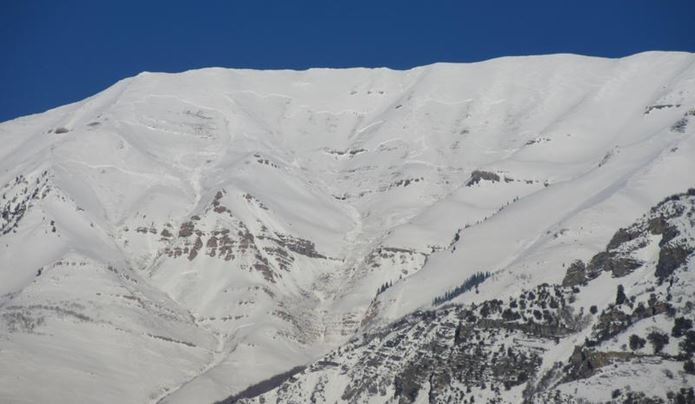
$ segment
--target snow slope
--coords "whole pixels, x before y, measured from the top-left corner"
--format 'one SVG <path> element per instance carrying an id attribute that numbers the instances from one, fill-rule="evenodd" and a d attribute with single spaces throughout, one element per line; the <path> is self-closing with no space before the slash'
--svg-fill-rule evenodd
<path id="1" fill-rule="evenodd" d="M 615 60 L 566 55 L 504 58 L 470 64 L 437 64 L 400 72 L 387 69 L 312 69 L 305 71 L 269 71 L 205 69 L 175 74 L 141 73 L 81 102 L 0 124 L 0 402 L 59 401 L 210 402 L 231 396 L 262 380 L 313 361 L 347 341 L 354 333 L 374 329 L 432 304 L 433 300 L 480 270 L 494 273 L 474 294 L 462 294 L 455 302 L 467 303 L 511 296 L 542 283 L 560 283 L 570 262 L 588 259 L 604 247 L 618 227 L 626 226 L 666 196 L 695 185 L 695 55 L 686 53 L 651 52 Z"/>

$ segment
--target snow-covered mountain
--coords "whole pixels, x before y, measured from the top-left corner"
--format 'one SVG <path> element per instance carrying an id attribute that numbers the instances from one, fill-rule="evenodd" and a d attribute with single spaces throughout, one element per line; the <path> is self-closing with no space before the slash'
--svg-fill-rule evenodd
<path id="1" fill-rule="evenodd" d="M 566 55 L 504 58 L 471 64 L 438 64 L 402 71 L 383 69 L 313 69 L 301 72 L 206 69 L 176 74 L 142 73 L 83 101 L 0 125 L 0 402 L 82 402 L 185 403 L 254 397 L 267 402 L 457 402 L 475 397 L 505 401 L 612 400 L 680 394 L 679 388 L 695 385 L 695 375 L 686 371 L 689 322 L 695 319 L 693 196 L 685 193 L 695 182 L 695 54 L 651 52 L 615 60 Z M 660 349 L 640 342 L 656 332 L 670 334 L 677 323 L 682 330 Z M 617 284 L 628 301 L 615 304 Z"/>

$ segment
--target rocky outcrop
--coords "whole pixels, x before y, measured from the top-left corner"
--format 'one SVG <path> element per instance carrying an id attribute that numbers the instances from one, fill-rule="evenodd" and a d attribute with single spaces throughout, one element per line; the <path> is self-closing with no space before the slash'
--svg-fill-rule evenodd
<path id="1" fill-rule="evenodd" d="M 31 206 L 41 199 L 45 198 L 50 191 L 51 187 L 49 184 L 49 175 L 48 171 L 44 171 L 35 178 L 28 178 L 22 175 L 15 177 L 14 180 L 4 185 L 0 191 L 0 235 L 7 234 L 15 230 Z"/>
<path id="2" fill-rule="evenodd" d="M 610 272 L 615 278 L 624 277 L 643 265 L 639 259 L 634 257 L 633 253 L 645 247 L 649 242 L 649 235 L 661 235 L 659 246 L 660 250 L 655 275 L 660 281 L 665 280 L 676 269 L 684 264 L 688 258 L 695 250 L 695 243 L 683 239 L 683 235 L 679 227 L 693 225 L 693 207 L 683 203 L 695 195 L 695 189 L 691 189 L 686 193 L 670 196 L 651 209 L 650 213 L 628 228 L 621 228 L 613 236 L 607 245 L 605 250 L 594 255 L 584 268 L 577 262 L 573 262 L 568 269 L 563 285 L 568 286 L 579 284 L 584 278 L 592 279 L 598 276 L 603 271 Z"/>
<path id="3" fill-rule="evenodd" d="M 656 277 L 663 281 L 672 274 L 679 267 L 683 265 L 695 249 L 684 245 L 667 245 L 661 248 L 655 274 Z"/>
<path id="4" fill-rule="evenodd" d="M 584 284 L 587 280 L 586 271 L 586 267 L 582 260 L 575 260 L 568 268 L 565 276 L 562 282 L 562 286 L 568 287 L 580 285 Z"/>
<path id="5" fill-rule="evenodd" d="M 589 378 L 597 373 L 600 368 L 607 366 L 617 361 L 627 361 L 637 356 L 629 352 L 605 352 L 589 350 L 578 346 L 570 357 L 567 366 L 565 367 L 566 377 L 564 380 L 566 382 Z"/>
<path id="6" fill-rule="evenodd" d="M 474 170 L 471 174 L 471 178 L 467 181 L 466 186 L 471 186 L 477 184 L 481 181 L 500 182 L 500 176 L 493 172 L 478 170 Z"/>

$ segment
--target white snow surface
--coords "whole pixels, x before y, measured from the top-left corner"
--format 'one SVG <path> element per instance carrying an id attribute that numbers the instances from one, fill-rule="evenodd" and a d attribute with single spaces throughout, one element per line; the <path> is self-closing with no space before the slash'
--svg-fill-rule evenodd
<path id="1" fill-rule="evenodd" d="M 541 283 L 561 281 L 567 264 L 599 252 L 617 229 L 634 221 L 659 200 L 695 185 L 695 54 L 653 51 L 616 60 L 564 55 L 501 58 L 473 64 L 436 64 L 403 71 L 384 69 L 326 69 L 262 71 L 212 68 L 175 74 L 141 73 L 83 101 L 0 124 L 0 402 L 188 403 L 218 401 L 272 376 L 316 359 L 348 340 L 356 332 L 393 321 L 420 308 L 480 270 L 494 273 L 477 294 L 463 294 L 458 303 L 504 298 Z M 474 169 L 497 174 L 499 181 L 484 179 L 469 185 Z M 385 282 L 393 285 L 375 296 Z"/>

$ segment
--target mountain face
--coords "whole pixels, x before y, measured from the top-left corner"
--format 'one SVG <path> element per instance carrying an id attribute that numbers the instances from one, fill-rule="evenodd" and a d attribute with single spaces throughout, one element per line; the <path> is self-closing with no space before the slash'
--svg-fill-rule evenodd
<path id="1" fill-rule="evenodd" d="M 386 326 L 355 336 L 346 344 L 298 372 L 282 384 L 252 400 L 238 400 L 247 403 L 281 402 L 286 403 L 330 402 L 468 403 L 475 402 L 602 402 L 612 400 L 634 402 L 660 402 L 661 398 L 693 400 L 695 333 L 692 322 L 695 273 L 687 262 L 695 249 L 695 188 L 683 194 L 673 195 L 656 206 L 636 223 L 615 233 L 605 249 L 586 262 L 578 260 L 569 265 L 563 282 L 551 285 L 544 283 L 504 299 L 490 299 L 468 305 L 450 304 L 428 310 L 418 311 Z M 607 297 L 615 300 L 603 305 Z M 236 396 L 226 402 L 236 402 Z"/>
<path id="2" fill-rule="evenodd" d="M 0 124 L 0 402 L 188 403 L 193 402 L 470 402 L 693 401 L 695 268 L 695 175 L 695 54 L 647 53 L 614 60 L 565 55 L 505 58 L 471 64 L 437 64 L 400 72 L 384 69 L 313 69 L 301 72 L 206 69 L 176 74 L 141 73 L 81 102 Z"/>

